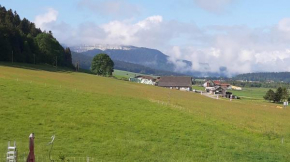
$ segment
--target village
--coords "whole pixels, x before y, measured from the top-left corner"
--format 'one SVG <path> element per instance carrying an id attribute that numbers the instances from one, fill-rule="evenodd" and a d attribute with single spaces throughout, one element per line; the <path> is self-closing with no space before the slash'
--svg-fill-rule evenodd
<path id="1" fill-rule="evenodd" d="M 140 75 L 138 76 L 129 78 L 129 81 L 144 84 L 151 85 L 161 87 L 178 90 L 198 93 L 203 94 L 209 97 L 218 99 L 220 97 L 228 98 L 233 99 L 239 99 L 239 97 L 231 93 L 233 92 L 228 92 L 228 90 L 232 90 L 241 91 L 242 89 L 241 87 L 235 86 L 232 85 L 220 80 L 204 80 L 204 83 L 201 85 L 204 89 L 204 91 L 200 90 L 197 90 L 193 88 L 193 84 L 195 83 L 195 79 L 189 76 L 167 76 L 155 77 L 157 78 L 150 76 Z"/>

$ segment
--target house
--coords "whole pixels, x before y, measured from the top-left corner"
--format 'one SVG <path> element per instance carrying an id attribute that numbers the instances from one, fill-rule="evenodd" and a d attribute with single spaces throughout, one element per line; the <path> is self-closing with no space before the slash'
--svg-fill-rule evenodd
<path id="1" fill-rule="evenodd" d="M 130 77 L 129 80 L 129 81 L 134 82 L 145 84 L 150 85 L 155 85 L 156 83 L 156 79 L 150 76 L 137 76 L 134 78 Z"/>
<path id="2" fill-rule="evenodd" d="M 206 81 L 203 85 L 203 87 L 206 87 L 204 88 L 209 87 L 214 87 L 215 83 L 213 81 L 209 80 L 210 81 Z"/>
<path id="3" fill-rule="evenodd" d="M 227 83 L 223 83 L 220 81 L 216 81 L 218 80 L 214 81 L 210 80 L 206 82 L 202 85 L 205 87 L 205 91 L 212 94 L 221 94 L 222 96 L 226 96 L 227 89 L 231 89 L 233 87 L 229 84 Z"/>
<path id="4" fill-rule="evenodd" d="M 227 83 L 223 83 L 220 81 L 214 81 L 208 80 L 210 81 L 206 81 L 203 85 L 203 87 L 205 87 L 207 89 L 212 89 L 208 87 L 213 87 L 218 86 L 228 89 L 232 89 L 232 86 L 231 85 Z"/>
<path id="5" fill-rule="evenodd" d="M 227 92 L 227 88 L 219 86 L 216 86 L 214 92 L 214 94 L 220 94 L 223 96 L 221 97 L 226 97 Z"/>
<path id="6" fill-rule="evenodd" d="M 193 78 L 188 76 L 162 76 L 164 77 L 160 77 L 160 79 L 157 85 L 160 87 L 163 87 L 172 89 L 176 89 L 186 91 L 191 91 L 192 89 L 192 84 Z"/>

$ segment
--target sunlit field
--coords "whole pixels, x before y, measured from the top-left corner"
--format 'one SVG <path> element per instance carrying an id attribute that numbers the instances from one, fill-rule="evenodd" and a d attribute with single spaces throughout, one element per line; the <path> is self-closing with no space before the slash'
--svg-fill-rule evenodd
<path id="1" fill-rule="evenodd" d="M 23 64 L 17 64 L 16 68 L 8 64 L 0 63 L 0 152 L 1 162 L 5 160 L 5 155 L 8 141 L 16 141 L 19 153 L 19 161 L 25 161 L 28 150 L 28 137 L 31 132 L 35 132 L 35 153 L 37 161 L 48 161 L 48 153 L 51 146 L 47 145 L 52 135 L 56 135 L 52 153 L 52 158 L 59 161 L 60 154 L 70 161 L 86 161 L 88 157 L 92 161 L 290 161 L 290 109 L 277 109 L 275 104 L 257 101 L 248 102 L 243 100 L 235 100 L 231 102 L 227 100 L 216 100 L 191 92 L 185 92 L 146 85 L 88 74 L 75 72 L 64 69 L 56 69 L 47 65 L 30 66 Z"/>

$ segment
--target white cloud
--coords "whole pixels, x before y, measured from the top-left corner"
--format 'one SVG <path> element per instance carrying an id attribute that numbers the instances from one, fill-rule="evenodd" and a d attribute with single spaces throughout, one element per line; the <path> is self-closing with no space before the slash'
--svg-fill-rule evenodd
<path id="1" fill-rule="evenodd" d="M 129 3 L 123 0 L 104 0 L 100 1 L 90 0 L 80 0 L 80 2 L 78 4 L 79 8 L 83 9 L 87 9 L 97 14 L 102 15 L 114 17 L 132 17 L 139 14 L 141 9 L 140 8 L 139 6 Z"/>
<path id="2" fill-rule="evenodd" d="M 285 32 L 290 32 L 290 18 L 285 18 L 281 20 L 278 24 L 278 29 Z"/>
<path id="3" fill-rule="evenodd" d="M 218 72 L 230 76 L 237 73 L 245 73 L 259 71 L 290 71 L 290 30 L 289 23 L 290 19 L 286 18 L 278 22 L 276 26 L 265 28 L 250 28 L 246 26 L 213 26 L 200 28 L 194 24 L 187 23 L 183 23 L 176 21 L 166 21 L 159 15 L 151 16 L 142 20 L 135 22 L 133 20 L 113 21 L 104 24 L 86 23 L 81 24 L 77 27 L 73 27 L 63 22 L 56 22 L 58 12 L 53 9 L 49 9 L 47 13 L 36 17 L 35 22 L 44 29 L 53 31 L 55 37 L 61 42 L 69 45 L 88 44 L 111 44 L 132 45 L 158 49 L 171 56 L 168 61 L 176 64 L 176 71 L 189 71 Z M 188 60 L 192 62 L 192 66 L 188 68 L 185 63 L 179 60 Z"/>
<path id="4" fill-rule="evenodd" d="M 194 0 L 194 1 L 199 7 L 203 9 L 211 12 L 218 13 L 222 11 L 227 5 L 233 2 L 233 0 Z"/>
<path id="5" fill-rule="evenodd" d="M 45 14 L 36 16 L 35 21 L 34 19 L 34 23 L 37 25 L 35 26 L 44 30 L 46 30 L 45 27 L 48 24 L 56 21 L 57 20 L 58 12 L 57 10 L 56 12 L 56 10 L 52 8 L 48 8 L 47 10 L 47 14 L 46 12 Z"/>

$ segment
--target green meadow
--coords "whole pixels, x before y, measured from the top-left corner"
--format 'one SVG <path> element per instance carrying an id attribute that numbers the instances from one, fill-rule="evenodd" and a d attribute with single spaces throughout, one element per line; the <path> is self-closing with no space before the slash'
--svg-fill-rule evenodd
<path id="1" fill-rule="evenodd" d="M 233 94 L 238 96 L 241 97 L 242 100 L 257 100 L 264 101 L 264 98 L 263 97 L 270 88 L 243 88 L 241 91 L 237 90 L 232 90 L 228 91 L 233 93 Z M 274 91 L 276 90 L 274 89 L 273 89 Z"/>
<path id="2" fill-rule="evenodd" d="M 130 72 L 119 70 L 114 69 L 113 76 L 117 77 L 118 78 L 125 78 L 129 79 L 130 77 L 134 77 L 139 75 L 143 75 L 142 74 Z"/>
<path id="3" fill-rule="evenodd" d="M 52 135 L 56 136 L 53 147 L 52 156 L 55 161 L 59 161 L 60 156 L 70 161 L 87 161 L 87 157 L 92 161 L 290 161 L 290 109 L 277 109 L 275 104 L 264 102 L 249 102 L 242 100 L 229 101 L 211 99 L 196 93 L 173 90 L 87 74 L 70 71 L 66 69 L 56 69 L 47 65 L 33 65 L 17 64 L 16 66 L 0 63 L 0 152 L 1 162 L 5 160 L 5 155 L 8 141 L 16 141 L 19 155 L 17 161 L 25 161 L 28 150 L 28 137 L 31 132 L 35 132 L 35 153 L 37 161 L 48 161 L 49 146 L 47 145 Z"/>
<path id="4" fill-rule="evenodd" d="M 147 74 L 144 74 L 131 72 L 120 70 L 118 70 L 114 69 L 113 76 L 119 79 L 122 79 L 127 80 L 131 77 L 135 77 L 139 75 L 145 75 Z M 148 76 L 157 77 L 152 75 L 151 75 L 147 75 Z"/>

